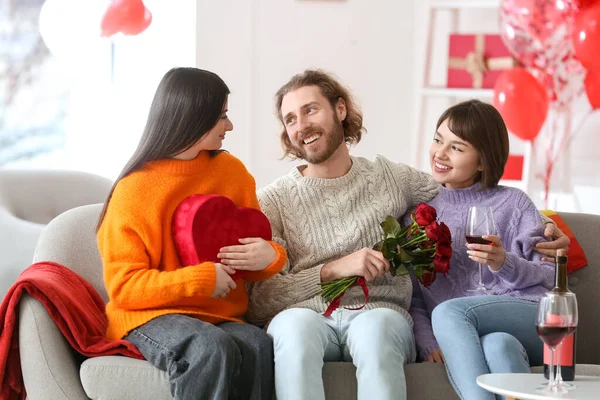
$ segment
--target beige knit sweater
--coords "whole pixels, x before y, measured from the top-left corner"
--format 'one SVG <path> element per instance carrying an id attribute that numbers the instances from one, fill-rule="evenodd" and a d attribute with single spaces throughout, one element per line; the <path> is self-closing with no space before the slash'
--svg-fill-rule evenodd
<path id="1" fill-rule="evenodd" d="M 417 204 L 431 200 L 438 192 L 438 184 L 427 174 L 402 164 L 396 164 L 379 155 L 374 162 L 364 158 L 352 157 L 352 167 L 345 176 L 334 179 L 324 179 L 305 177 L 300 172 L 305 166 L 296 167 L 289 173 L 258 192 L 260 206 L 271 222 L 274 241 L 282 245 L 287 251 L 289 260 L 280 273 L 265 281 L 249 284 L 249 308 L 246 316 L 250 323 L 265 325 L 278 313 L 288 308 L 297 307 L 309 308 L 320 313 L 326 311 L 327 305 L 319 295 L 320 271 L 323 265 L 366 247 L 371 247 L 381 239 L 383 233 L 380 224 L 389 214 L 397 218 Z M 400 311 L 412 325 L 412 320 L 408 312 L 411 300 L 412 286 L 409 276 L 393 277 L 387 274 L 368 283 L 370 296 L 366 309 L 385 307 Z M 360 287 L 354 287 L 346 293 L 342 305 L 357 306 L 363 304 L 364 298 Z"/>

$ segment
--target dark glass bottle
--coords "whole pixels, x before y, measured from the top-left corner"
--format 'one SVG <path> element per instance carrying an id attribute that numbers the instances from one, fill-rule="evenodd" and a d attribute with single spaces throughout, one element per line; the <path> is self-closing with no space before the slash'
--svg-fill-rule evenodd
<path id="1" fill-rule="evenodd" d="M 576 350 L 576 331 L 563 339 L 560 355 L 561 373 L 563 381 L 573 381 L 575 376 Z M 555 285 L 551 292 L 558 293 L 565 293 L 570 292 L 567 283 L 567 256 L 563 250 L 558 250 L 555 265 Z M 544 375 L 547 380 L 549 377 L 550 349 L 544 344 Z M 556 376 L 556 364 L 553 368 Z M 555 356 L 555 362 L 558 355 L 557 353 Z"/>

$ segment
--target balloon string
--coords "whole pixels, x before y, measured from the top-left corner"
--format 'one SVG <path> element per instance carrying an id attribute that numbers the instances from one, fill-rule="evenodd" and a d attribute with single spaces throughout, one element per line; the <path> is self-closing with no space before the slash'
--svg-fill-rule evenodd
<path id="1" fill-rule="evenodd" d="M 110 49 L 111 56 L 110 65 L 110 72 L 111 84 L 114 84 L 115 66 L 115 44 L 112 40 L 111 42 Z"/>
<path id="2" fill-rule="evenodd" d="M 550 186 L 550 182 L 554 166 L 560 156 L 564 151 L 568 150 L 575 137 L 581 132 L 583 127 L 594 110 L 590 109 L 579 122 L 576 128 L 572 131 L 570 131 L 572 116 L 571 111 L 564 111 L 565 124 L 565 128 L 559 144 L 558 148 L 554 150 L 557 130 L 557 126 L 558 112 L 552 114 L 550 143 L 546 151 L 546 167 L 545 165 L 544 175 L 538 174 L 538 178 L 542 178 L 544 185 L 544 197 L 545 207 L 548 208 Z"/>
<path id="3" fill-rule="evenodd" d="M 555 143 L 557 131 L 558 121 L 558 110 L 552 113 L 551 129 L 551 133 L 550 142 L 546 152 L 546 166 L 544 180 L 544 195 L 545 207 L 548 208 L 549 196 L 550 181 L 554 165 L 554 159 L 553 154 Z"/>
<path id="4" fill-rule="evenodd" d="M 582 130 L 583 127 L 589 118 L 594 112 L 595 111 L 592 107 L 583 117 L 580 121 L 576 128 L 569 134 L 567 139 L 566 137 L 565 149 L 568 149 L 575 138 Z"/>

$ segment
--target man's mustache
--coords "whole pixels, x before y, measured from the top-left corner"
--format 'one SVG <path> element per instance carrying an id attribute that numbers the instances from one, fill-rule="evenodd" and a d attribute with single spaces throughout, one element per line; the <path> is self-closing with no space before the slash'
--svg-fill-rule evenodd
<path id="1" fill-rule="evenodd" d="M 318 132 L 322 132 L 322 131 L 321 127 L 317 124 L 313 123 L 298 133 L 300 133 L 300 140 L 303 141 L 308 138 L 312 136 L 314 133 Z"/>

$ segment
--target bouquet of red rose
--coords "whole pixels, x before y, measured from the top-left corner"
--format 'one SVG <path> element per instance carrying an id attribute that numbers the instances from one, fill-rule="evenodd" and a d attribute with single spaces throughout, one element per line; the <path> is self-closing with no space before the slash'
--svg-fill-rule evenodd
<path id="1" fill-rule="evenodd" d="M 450 229 L 442 222 L 438 224 L 436 209 L 421 202 L 411 214 L 412 223 L 404 228 L 394 217 L 389 216 L 380 224 L 383 230 L 383 239 L 372 248 L 381 252 L 390 263 L 390 272 L 393 276 L 414 273 L 416 277 L 425 287 L 429 287 L 435 280 L 438 273 L 446 274 L 449 270 L 452 253 Z M 333 281 L 321 283 L 320 295 L 331 304 L 326 313 L 330 313 L 339 306 L 342 297 L 347 289 L 356 285 L 360 285 L 365 293 L 365 302 L 368 301 L 368 290 L 363 277 L 349 277 Z"/>

